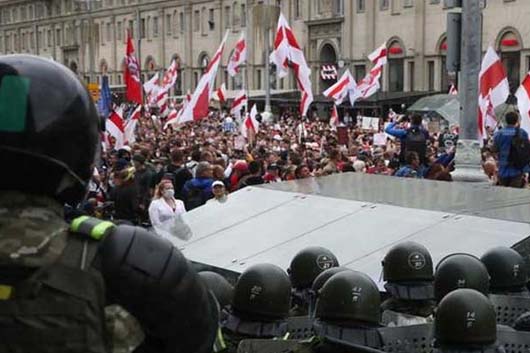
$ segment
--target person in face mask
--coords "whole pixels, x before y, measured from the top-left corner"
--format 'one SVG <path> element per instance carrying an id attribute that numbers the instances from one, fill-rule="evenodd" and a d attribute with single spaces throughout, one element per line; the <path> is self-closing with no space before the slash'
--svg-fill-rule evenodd
<path id="1" fill-rule="evenodd" d="M 150 205 L 148 210 L 150 221 L 154 228 L 164 228 L 164 225 L 171 224 L 177 216 L 186 212 L 184 204 L 181 200 L 175 199 L 174 194 L 174 188 L 171 180 L 163 179 L 156 188 L 154 197 Z"/>

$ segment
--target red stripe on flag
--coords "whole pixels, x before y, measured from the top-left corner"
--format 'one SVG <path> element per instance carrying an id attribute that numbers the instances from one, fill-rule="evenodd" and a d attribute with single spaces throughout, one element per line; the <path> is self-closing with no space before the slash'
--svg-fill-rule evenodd
<path id="1" fill-rule="evenodd" d="M 344 89 L 350 82 L 349 78 L 347 78 L 342 81 L 339 81 L 338 83 L 333 90 L 329 93 L 328 97 L 333 97 L 338 93 L 342 92 Z"/>
<path id="2" fill-rule="evenodd" d="M 496 88 L 505 78 L 506 80 L 506 75 L 503 64 L 500 60 L 497 60 L 481 75 L 480 80 L 480 85 L 479 89 L 482 97 L 486 97 L 489 93 L 490 90 Z"/>
<path id="3" fill-rule="evenodd" d="M 299 44 L 298 44 L 293 32 L 292 31 L 291 29 L 287 28 L 285 28 L 285 30 L 287 37 L 289 45 L 297 49 L 301 50 Z"/>

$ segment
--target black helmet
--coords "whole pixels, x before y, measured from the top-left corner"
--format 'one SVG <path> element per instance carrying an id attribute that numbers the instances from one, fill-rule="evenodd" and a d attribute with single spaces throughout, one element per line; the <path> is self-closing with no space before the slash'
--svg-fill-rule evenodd
<path id="1" fill-rule="evenodd" d="M 304 249 L 297 253 L 291 262 L 290 267 L 288 271 L 293 287 L 300 289 L 310 288 L 316 277 L 323 271 L 332 267 L 337 267 L 339 264 L 337 259 L 332 252 L 325 248 L 317 246 L 312 246 Z"/>
<path id="2" fill-rule="evenodd" d="M 386 255 L 382 263 L 383 267 L 383 277 L 385 281 L 392 282 L 402 282 L 433 281 L 433 263 L 429 251 L 422 245 L 415 242 L 407 241 L 398 244 L 391 248 Z"/>
<path id="3" fill-rule="evenodd" d="M 17 190 L 51 196 L 61 202 L 76 204 L 82 199 L 86 191 L 86 185 L 92 174 L 91 166 L 94 161 L 99 141 L 99 118 L 93 102 L 86 89 L 73 72 L 64 66 L 47 59 L 28 55 L 0 56 L 0 125 L 0 164 L 12 168 L 2 176 L 1 190 Z M 35 171 L 46 171 L 39 174 L 38 183 L 35 179 Z"/>
<path id="4" fill-rule="evenodd" d="M 451 346 L 456 345 L 486 345 L 493 344 L 496 340 L 496 314 L 493 306 L 487 297 L 481 293 L 473 289 L 458 289 L 451 292 L 443 298 L 439 304 L 434 323 L 434 335 L 436 340 L 436 344 L 442 346 L 447 345 Z"/>
<path id="5" fill-rule="evenodd" d="M 207 286 L 214 294 L 222 309 L 223 308 L 231 304 L 233 296 L 234 287 L 221 275 L 215 272 L 209 271 L 203 271 L 198 273 L 198 274 L 202 279 Z"/>
<path id="6" fill-rule="evenodd" d="M 525 286 L 527 281 L 527 271 L 523 257 L 519 253 L 512 249 L 507 247 L 496 247 L 486 252 L 481 258 L 489 273 L 490 277 L 490 287 L 492 291 L 496 289 L 513 288 Z"/>
<path id="7" fill-rule="evenodd" d="M 350 271 L 352 270 L 344 267 L 332 267 L 320 273 L 315 279 L 312 285 L 312 289 L 314 293 L 318 293 L 318 292 L 326 282 L 326 281 L 334 275 L 340 272 L 345 271 Z"/>
<path id="8" fill-rule="evenodd" d="M 320 291 L 316 306 L 316 312 L 315 317 L 323 321 L 342 322 L 342 323 L 354 321 L 377 325 L 380 321 L 380 294 L 377 286 L 372 279 L 363 273 L 351 270 L 353 271 L 343 271 L 334 275 L 326 281 Z"/>
<path id="9" fill-rule="evenodd" d="M 485 295 L 488 295 L 489 289 L 489 275 L 487 270 L 483 263 L 475 256 L 468 254 L 458 253 L 460 254 L 452 254 L 442 259 L 438 264 L 435 271 L 434 288 L 435 299 L 438 303 L 446 294 L 456 289 L 463 288 L 469 288 L 477 290 Z"/>
<path id="10" fill-rule="evenodd" d="M 236 314 L 243 315 L 254 321 L 283 319 L 288 316 L 290 307 L 291 284 L 287 275 L 280 267 L 270 264 L 257 264 L 249 268 L 242 273 L 237 282 L 234 291 L 234 295 L 232 308 Z"/>

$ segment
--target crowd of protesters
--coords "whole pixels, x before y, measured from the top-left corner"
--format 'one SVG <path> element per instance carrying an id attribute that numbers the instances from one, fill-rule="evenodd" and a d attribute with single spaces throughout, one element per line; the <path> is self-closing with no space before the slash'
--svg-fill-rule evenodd
<path id="1" fill-rule="evenodd" d="M 266 121 L 259 116 L 260 124 L 259 131 L 248 141 L 241 136 L 238 120 L 223 113 L 212 111 L 209 117 L 203 120 L 164 129 L 164 121 L 149 112 L 138 123 L 135 142 L 118 149 L 109 146 L 102 154 L 100 164 L 96 165 L 89 195 L 84 207 L 87 212 L 103 217 L 108 202 L 113 202 L 114 218 L 135 223 L 156 223 L 204 204 L 209 201 L 223 203 L 227 198 L 227 194 L 248 186 L 349 172 L 451 181 L 451 172 L 454 168 L 454 153 L 458 136 L 458 126 L 451 126 L 429 134 L 420 115 L 402 116 L 392 119 L 380 119 L 379 131 L 362 129 L 360 120 L 346 114 L 341 118 L 339 128 L 347 130 L 347 144 L 339 144 L 337 127 L 317 117 L 303 121 L 288 111 L 273 121 Z M 492 184 L 502 185 L 503 175 L 499 175 L 499 167 L 506 169 L 506 156 L 500 152 L 501 162 L 497 161 L 495 143 L 492 136 L 483 149 L 483 168 Z M 374 134 L 387 132 L 386 143 L 374 144 Z M 504 185 L 523 186 L 515 183 Z"/>

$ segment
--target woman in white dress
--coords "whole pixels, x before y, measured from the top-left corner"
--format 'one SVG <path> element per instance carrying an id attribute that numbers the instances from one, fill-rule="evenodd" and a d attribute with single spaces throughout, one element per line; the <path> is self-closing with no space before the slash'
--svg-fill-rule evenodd
<path id="1" fill-rule="evenodd" d="M 164 179 L 158 185 L 155 191 L 155 195 L 148 209 L 149 216 L 152 226 L 156 229 L 164 229 L 173 223 L 178 216 L 186 212 L 184 204 L 181 200 L 175 199 L 174 194 L 174 188 L 172 183 L 170 180 Z"/>

